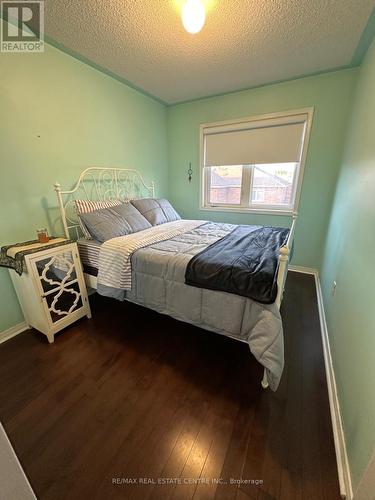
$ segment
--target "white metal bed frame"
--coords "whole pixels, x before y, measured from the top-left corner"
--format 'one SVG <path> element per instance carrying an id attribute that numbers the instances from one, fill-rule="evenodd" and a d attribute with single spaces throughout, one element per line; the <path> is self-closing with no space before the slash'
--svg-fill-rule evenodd
<path id="1" fill-rule="evenodd" d="M 85 199 L 91 201 L 121 200 L 125 201 L 137 198 L 148 197 L 155 197 L 155 192 L 154 181 L 148 186 L 141 175 L 137 170 L 107 167 L 90 167 L 82 171 L 74 187 L 69 190 L 62 190 L 60 183 L 55 183 L 54 188 L 56 192 L 61 217 L 65 235 L 68 239 L 72 237 L 71 233 L 74 229 L 76 239 L 80 238 L 80 227 L 74 203 L 76 199 Z"/>
<path id="2" fill-rule="evenodd" d="M 144 197 L 155 197 L 154 182 L 147 186 L 142 176 L 137 170 L 109 167 L 89 167 L 81 173 L 74 187 L 69 190 L 62 190 L 59 182 L 54 185 L 65 235 L 68 239 L 72 237 L 72 231 L 77 240 L 80 236 L 80 227 L 74 201 L 78 199 L 101 201 L 119 199 L 124 201 Z M 292 215 L 292 223 L 286 245 L 280 248 L 279 255 L 279 262 L 277 274 L 277 281 L 278 291 L 275 303 L 280 310 L 288 269 L 288 264 L 294 237 L 297 215 L 295 211 Z M 96 281 L 89 274 L 84 273 L 85 281 L 89 287 L 96 288 Z M 261 382 L 263 389 L 268 387 L 266 368 Z"/>

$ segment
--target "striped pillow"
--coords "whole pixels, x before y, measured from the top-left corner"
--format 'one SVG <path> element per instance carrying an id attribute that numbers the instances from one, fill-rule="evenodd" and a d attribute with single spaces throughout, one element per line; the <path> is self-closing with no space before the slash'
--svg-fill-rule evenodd
<path id="1" fill-rule="evenodd" d="M 78 220 L 79 224 L 84 236 L 88 239 L 92 239 L 91 235 L 86 227 L 80 217 L 80 213 L 89 213 L 95 210 L 99 210 L 101 209 L 114 207 L 122 204 L 122 201 L 118 200 L 93 201 L 90 200 L 75 200 L 75 206 L 76 212 L 78 216 Z"/>

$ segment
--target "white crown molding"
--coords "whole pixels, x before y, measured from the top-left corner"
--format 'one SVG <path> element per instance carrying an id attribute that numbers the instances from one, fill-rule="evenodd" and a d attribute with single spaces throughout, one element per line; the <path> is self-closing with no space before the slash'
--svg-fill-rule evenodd
<path id="1" fill-rule="evenodd" d="M 27 322 L 22 322 L 8 329 L 1 332 L 0 333 L 0 344 L 6 341 L 19 334 L 28 329 L 29 329 L 29 326 L 25 323 Z"/>

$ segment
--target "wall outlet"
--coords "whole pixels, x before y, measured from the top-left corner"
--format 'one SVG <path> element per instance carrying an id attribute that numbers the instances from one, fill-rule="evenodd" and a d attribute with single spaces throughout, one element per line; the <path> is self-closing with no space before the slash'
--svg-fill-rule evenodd
<path id="1" fill-rule="evenodd" d="M 334 296 L 336 292 L 337 286 L 337 282 L 335 281 L 333 281 L 332 290 L 332 296 Z"/>

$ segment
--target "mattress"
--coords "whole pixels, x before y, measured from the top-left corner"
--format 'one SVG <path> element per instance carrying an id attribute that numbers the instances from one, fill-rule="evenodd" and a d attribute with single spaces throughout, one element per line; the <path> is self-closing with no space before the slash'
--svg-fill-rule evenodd
<path id="1" fill-rule="evenodd" d="M 137 248 L 132 238 L 129 244 L 129 236 L 120 237 L 110 253 L 103 258 L 103 251 L 108 242 L 103 244 L 101 251 L 97 290 L 99 294 L 135 303 L 207 330 L 246 342 L 254 356 L 267 370 L 268 381 L 272 390 L 277 389 L 283 369 L 284 361 L 283 332 L 280 314 L 276 304 L 261 304 L 249 298 L 226 292 L 199 288 L 185 284 L 186 267 L 191 258 L 234 229 L 234 225 L 218 223 L 206 223 L 170 238 L 160 235 L 152 242 L 148 241 L 147 246 Z M 131 263 L 132 285 L 130 290 L 123 288 L 118 278 L 122 273 L 121 265 L 126 267 L 129 248 L 136 250 L 131 253 Z M 140 233 L 136 233 L 141 243 L 146 235 Z M 110 285 L 104 284 L 106 280 L 115 281 Z M 183 220 L 175 224 L 184 224 Z M 118 276 L 113 270 L 118 269 Z"/>
<path id="2" fill-rule="evenodd" d="M 81 261 L 83 265 L 84 271 L 89 270 L 91 275 L 91 269 L 98 269 L 99 261 L 99 256 L 100 248 L 102 244 L 98 241 L 90 239 L 80 238 L 77 242 L 78 247 Z"/>

